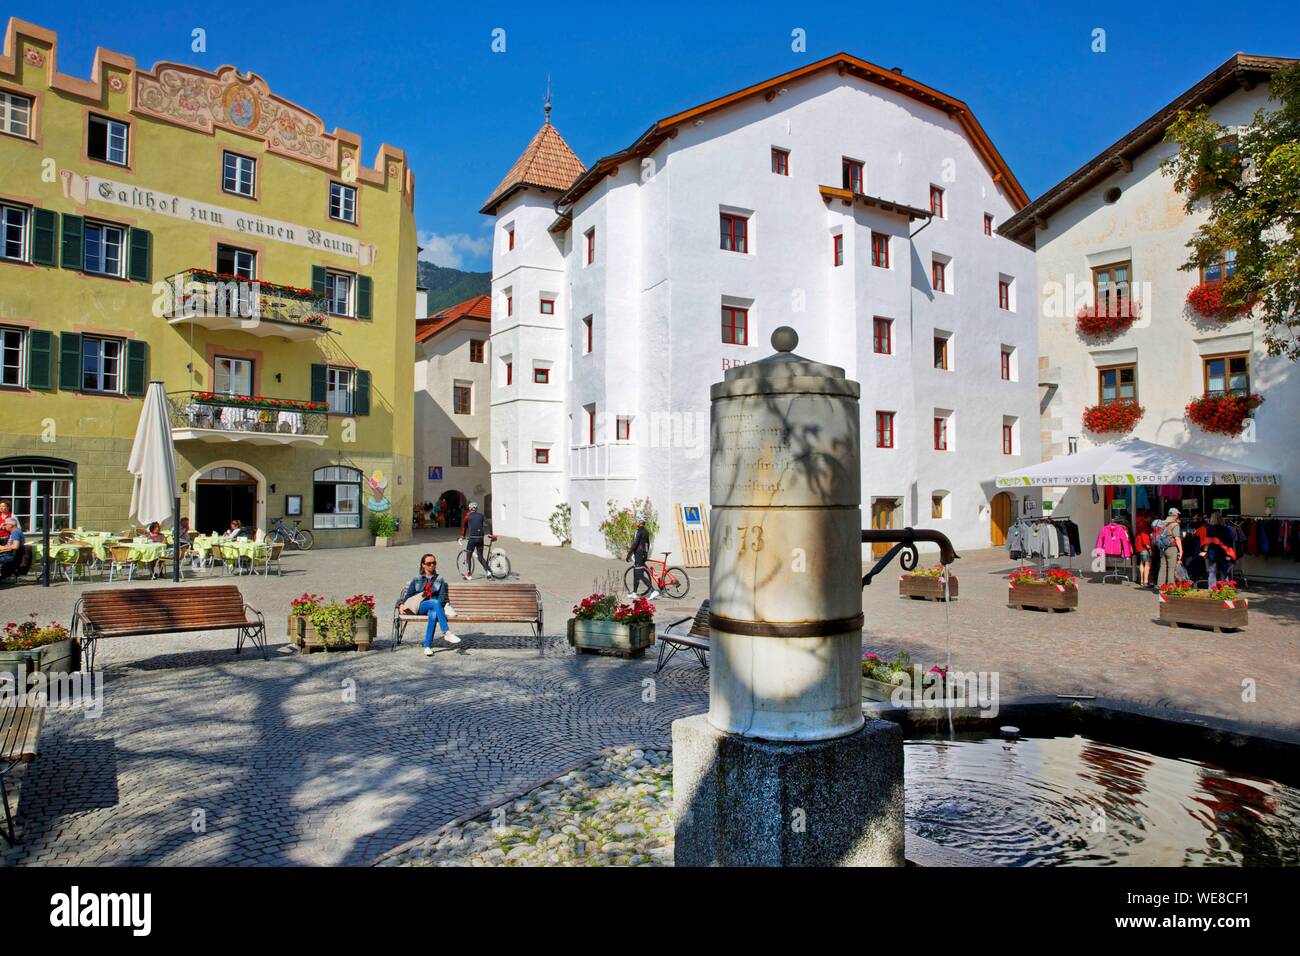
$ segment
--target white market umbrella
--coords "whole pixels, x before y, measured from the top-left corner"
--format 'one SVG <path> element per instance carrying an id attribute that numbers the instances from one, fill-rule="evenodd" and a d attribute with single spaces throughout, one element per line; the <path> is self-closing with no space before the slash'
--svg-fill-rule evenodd
<path id="1" fill-rule="evenodd" d="M 1265 469 L 1159 445 L 1133 437 L 1009 472 L 995 478 L 998 488 L 1029 487 L 1059 487 L 1101 485 L 1161 485 L 1166 484 L 1207 485 L 1280 485 L 1279 475 Z"/>
<path id="2" fill-rule="evenodd" d="M 175 454 L 167 402 L 162 382 L 149 382 L 127 468 L 134 477 L 129 517 L 136 524 L 146 527 L 153 522 L 168 523 L 172 520 L 177 487 Z"/>

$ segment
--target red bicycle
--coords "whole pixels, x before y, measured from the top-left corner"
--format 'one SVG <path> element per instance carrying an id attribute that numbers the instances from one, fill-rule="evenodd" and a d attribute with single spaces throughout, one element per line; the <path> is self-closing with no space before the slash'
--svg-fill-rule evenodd
<path id="1" fill-rule="evenodd" d="M 625 584 L 628 593 L 644 596 L 652 591 L 659 591 L 676 600 L 685 597 L 689 590 L 689 578 L 685 570 L 677 566 L 668 567 L 667 561 L 671 552 L 664 552 L 664 557 L 662 561 L 646 560 L 645 569 L 651 583 L 648 587 L 643 583 L 641 592 L 636 591 L 635 565 L 629 567 L 625 573 Z"/>

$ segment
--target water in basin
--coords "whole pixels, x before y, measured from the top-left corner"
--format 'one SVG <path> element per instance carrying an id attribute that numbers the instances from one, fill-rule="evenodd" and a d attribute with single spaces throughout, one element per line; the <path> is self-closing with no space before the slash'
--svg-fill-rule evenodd
<path id="1" fill-rule="evenodd" d="M 1240 774 L 1200 761 L 1159 755 L 1075 735 L 1029 738 L 912 739 L 905 746 L 906 812 L 908 829 L 939 844 L 960 849 L 999 865 L 1250 866 L 1300 865 L 1300 789 L 1262 777 Z"/>

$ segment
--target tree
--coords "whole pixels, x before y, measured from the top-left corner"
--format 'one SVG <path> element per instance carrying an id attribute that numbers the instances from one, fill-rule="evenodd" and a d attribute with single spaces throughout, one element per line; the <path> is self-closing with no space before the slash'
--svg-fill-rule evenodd
<path id="1" fill-rule="evenodd" d="M 1235 272 L 1221 281 L 1219 291 L 1225 311 L 1250 311 L 1264 327 L 1264 340 L 1269 353 L 1300 360 L 1300 181 L 1300 63 L 1276 71 L 1271 78 L 1271 99 L 1278 102 L 1278 109 L 1260 108 L 1250 125 L 1234 131 L 1215 122 L 1204 104 L 1193 111 L 1180 111 L 1164 137 L 1179 147 L 1178 154 L 1162 163 L 1162 171 L 1173 178 L 1176 190 L 1185 195 L 1185 209 L 1189 215 L 1209 214 L 1187 244 L 1192 253 L 1180 268 L 1191 272 L 1222 258 L 1225 250 L 1235 250 Z"/>

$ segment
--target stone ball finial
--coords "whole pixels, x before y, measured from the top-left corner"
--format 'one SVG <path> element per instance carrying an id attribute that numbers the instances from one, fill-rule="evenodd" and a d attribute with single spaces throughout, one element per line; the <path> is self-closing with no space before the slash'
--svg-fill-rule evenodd
<path id="1" fill-rule="evenodd" d="M 771 343 L 774 349 L 779 352 L 793 352 L 799 341 L 797 332 L 790 326 L 781 326 L 774 330 L 771 336 Z"/>

